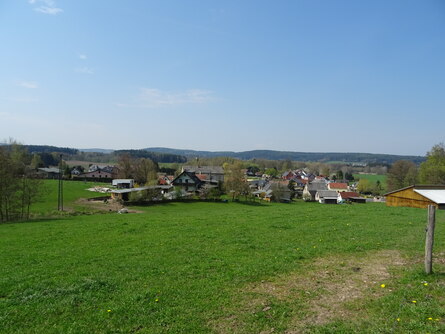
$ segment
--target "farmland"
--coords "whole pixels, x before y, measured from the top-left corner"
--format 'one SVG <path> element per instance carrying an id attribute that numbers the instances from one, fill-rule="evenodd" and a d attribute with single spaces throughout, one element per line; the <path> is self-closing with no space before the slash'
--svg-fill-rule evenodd
<path id="1" fill-rule="evenodd" d="M 435 275 L 423 275 L 423 251 L 426 210 L 407 208 L 388 208 L 380 203 L 361 205 L 321 205 L 317 203 L 270 204 L 248 203 L 172 203 L 139 208 L 144 213 L 123 215 L 113 214 L 78 216 L 0 225 L 0 244 L 2 271 L 0 286 L 0 319 L 4 333 L 164 333 L 341 333 L 423 332 L 440 333 L 445 330 L 445 300 L 444 261 L 439 255 L 434 264 Z M 444 228 L 445 216 L 438 211 L 435 254 L 445 254 Z"/>

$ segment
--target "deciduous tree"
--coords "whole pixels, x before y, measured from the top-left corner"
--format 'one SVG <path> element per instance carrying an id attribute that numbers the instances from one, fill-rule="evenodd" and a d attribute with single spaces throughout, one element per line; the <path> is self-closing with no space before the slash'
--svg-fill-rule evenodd
<path id="1" fill-rule="evenodd" d="M 419 174 L 420 183 L 436 185 L 441 184 L 445 184 L 445 144 L 441 143 L 434 146 L 427 154 L 427 160 L 421 164 Z"/>
<path id="2" fill-rule="evenodd" d="M 404 160 L 400 160 L 393 163 L 387 174 L 387 180 L 388 190 L 390 191 L 398 189 L 403 188 L 416 183 L 417 179 L 417 168 L 415 164 L 411 161 Z"/>

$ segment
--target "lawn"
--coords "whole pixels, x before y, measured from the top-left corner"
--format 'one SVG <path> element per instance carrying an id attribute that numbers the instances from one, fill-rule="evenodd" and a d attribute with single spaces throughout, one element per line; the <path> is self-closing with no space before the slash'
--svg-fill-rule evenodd
<path id="1" fill-rule="evenodd" d="M 423 275 L 423 253 L 426 210 L 407 208 L 389 208 L 380 203 L 359 205 L 326 205 L 307 203 L 253 205 L 241 203 L 196 203 L 173 203 L 140 208 L 144 213 L 127 215 L 111 214 L 80 216 L 0 225 L 0 260 L 3 266 L 0 281 L 0 321 L 3 333 L 302 333 L 443 333 L 445 329 L 445 262 L 438 256 L 434 265 L 435 275 Z M 438 211 L 435 254 L 445 254 L 445 215 Z"/>

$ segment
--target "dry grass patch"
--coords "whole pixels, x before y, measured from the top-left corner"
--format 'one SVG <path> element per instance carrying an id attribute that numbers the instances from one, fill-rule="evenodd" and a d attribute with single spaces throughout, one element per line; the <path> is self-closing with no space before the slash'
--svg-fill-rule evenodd
<path id="1" fill-rule="evenodd" d="M 381 297 L 386 291 L 390 291 L 389 287 L 382 288 L 381 284 L 388 281 L 391 277 L 390 269 L 395 267 L 404 265 L 405 261 L 397 251 L 386 250 L 377 252 L 369 253 L 365 256 L 356 256 L 348 255 L 327 257 L 318 259 L 313 264 L 305 264 L 307 267 L 305 271 L 294 272 L 274 277 L 267 281 L 262 281 L 248 285 L 239 294 L 241 300 L 236 310 L 231 310 L 228 317 L 211 324 L 217 333 L 247 333 L 256 327 L 252 323 L 266 318 L 281 317 L 281 324 L 286 328 L 285 333 L 290 334 L 307 332 L 308 326 L 323 325 L 336 320 L 366 319 L 366 311 L 360 306 L 370 300 Z M 267 321 L 263 321 L 258 327 L 259 332 L 273 332 L 276 328 L 267 328 Z M 274 313 L 274 308 L 284 306 L 286 317 Z"/>

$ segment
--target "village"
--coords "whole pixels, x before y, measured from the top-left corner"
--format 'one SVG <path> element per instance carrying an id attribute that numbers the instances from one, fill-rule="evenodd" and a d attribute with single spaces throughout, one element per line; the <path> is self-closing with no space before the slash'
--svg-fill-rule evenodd
<path id="1" fill-rule="evenodd" d="M 224 168 L 220 166 L 182 166 L 176 176 L 163 173 L 157 173 L 158 178 L 156 184 L 148 185 L 138 185 L 134 179 L 125 179 L 115 178 L 118 173 L 118 166 L 101 166 L 93 163 L 84 174 L 76 167 L 71 170 L 72 180 L 89 182 L 100 181 L 110 183 L 106 186 L 101 185 L 90 189 L 94 191 L 111 194 L 112 199 L 126 202 L 131 199 L 131 194 L 147 191 L 155 191 L 155 195 L 150 200 L 168 200 L 198 198 L 208 198 L 212 191 L 217 195 L 222 195 L 225 178 Z M 241 170 L 243 176 L 239 181 L 241 188 L 240 195 L 268 202 L 272 201 L 288 203 L 295 199 L 301 199 L 305 201 L 314 201 L 324 204 L 337 204 L 349 202 L 363 203 L 370 202 L 380 202 L 384 200 L 381 196 L 362 196 L 357 190 L 357 183 L 344 180 L 331 179 L 327 176 L 319 175 L 300 169 L 286 171 L 279 175 L 273 176 L 247 168 Z M 53 179 L 59 179 L 59 168 L 53 167 L 51 168 L 39 168 L 39 172 L 42 177 Z"/>

